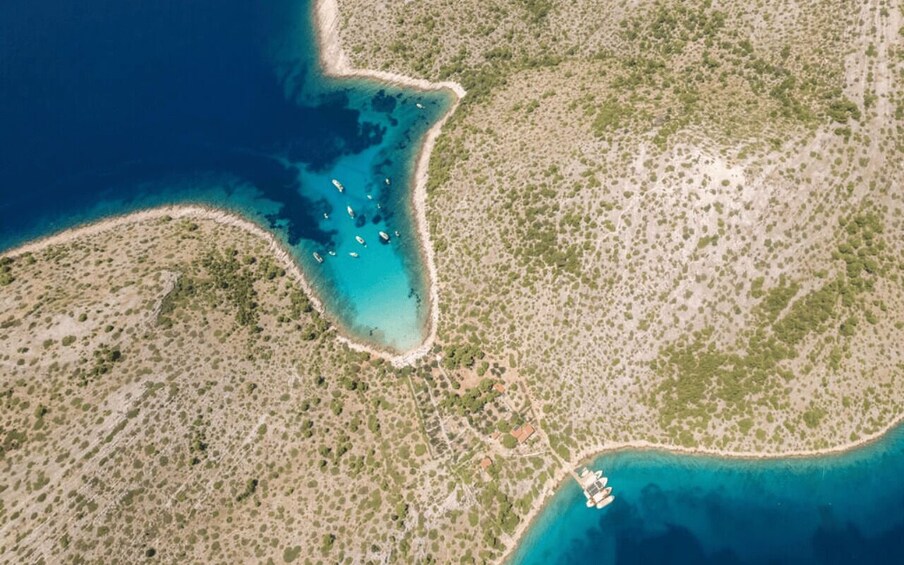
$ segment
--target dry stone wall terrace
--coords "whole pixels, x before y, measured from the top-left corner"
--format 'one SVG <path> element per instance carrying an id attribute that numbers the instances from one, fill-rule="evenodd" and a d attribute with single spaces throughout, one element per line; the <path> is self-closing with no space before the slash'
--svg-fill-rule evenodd
<path id="1" fill-rule="evenodd" d="M 581 452 L 589 446 L 636 440 L 738 452 L 793 452 L 848 444 L 881 431 L 901 413 L 900 361 L 895 342 L 901 338 L 900 238 L 901 130 L 901 8 L 896 2 L 644 2 L 603 4 L 596 2 L 462 2 L 452 11 L 440 0 L 404 5 L 380 3 L 381 41 L 376 40 L 358 2 L 345 0 L 342 40 L 355 63 L 459 81 L 470 91 L 462 110 L 439 140 L 431 167 L 429 216 L 440 275 L 442 344 L 465 344 L 517 369 L 543 415 L 551 441 Z M 826 285 L 845 272 L 846 225 L 862 214 L 875 214 L 882 229 L 883 256 L 892 266 L 851 300 L 839 297 L 826 321 L 766 363 L 769 387 L 750 381 L 749 363 L 765 351 L 747 337 L 776 329 L 759 318 L 765 302 L 795 287 L 775 328 L 788 327 Z M 668 352 L 711 351 L 729 357 L 707 378 Z M 713 417 L 695 420 L 692 407 L 703 405 Z M 666 394 L 664 382 L 684 383 Z"/>
<path id="2" fill-rule="evenodd" d="M 129 563 L 151 557 L 167 561 L 293 561 L 303 556 L 313 562 L 421 561 L 466 553 L 497 555 L 501 530 L 490 527 L 511 497 L 527 495 L 536 478 L 523 474 L 521 484 L 505 478 L 517 470 L 500 460 L 496 469 L 502 488 L 477 475 L 468 459 L 450 467 L 448 454 L 432 454 L 417 414 L 428 409 L 410 389 L 403 374 L 381 359 L 350 350 L 313 308 L 302 288 L 280 265 L 266 241 L 230 222 L 228 215 L 182 213 L 177 219 L 161 213 L 114 221 L 108 229 L 89 228 L 27 253 L 4 257 L 0 295 L 0 551 L 2 562 L 62 562 L 82 559 Z M 486 522 L 487 538 L 475 545 L 472 521 Z"/>

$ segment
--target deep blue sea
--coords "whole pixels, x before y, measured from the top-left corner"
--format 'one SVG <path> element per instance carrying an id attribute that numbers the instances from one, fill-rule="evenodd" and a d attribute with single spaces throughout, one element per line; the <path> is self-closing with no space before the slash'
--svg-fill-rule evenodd
<path id="1" fill-rule="evenodd" d="M 577 484 L 569 479 L 534 523 L 511 562 L 526 565 L 578 563 L 609 564 L 848 564 L 904 564 L 904 427 L 900 427 L 878 442 L 845 454 L 817 458 L 751 461 L 677 455 L 650 451 L 632 451 L 601 456 L 591 465 L 608 476 L 617 500 L 603 510 L 587 509 Z"/>
<path id="2" fill-rule="evenodd" d="M 290 247 L 328 308 L 349 332 L 379 344 L 406 350 L 421 341 L 427 313 L 426 293 L 408 199 L 413 162 L 425 131 L 448 109 L 452 95 L 401 90 L 367 80 L 328 80 L 319 73 L 308 0 L 43 0 L 0 1 L 0 250 L 92 220 L 162 204 L 203 203 L 233 210 L 271 230 Z M 587 510 L 576 484 L 568 481 L 535 523 L 513 560 L 517 563 L 718 564 L 753 563 L 904 563 L 904 431 L 900 428 L 881 441 L 849 454 L 825 458 L 756 462 L 629 451 L 600 457 L 593 466 L 604 470 L 618 498 L 604 511 Z M 390 244 L 380 244 L 380 230 L 392 235 Z M 334 177 L 345 185 L 341 195 L 330 182 Z M 325 259 L 321 265 L 312 258 L 315 250 Z"/>
<path id="3" fill-rule="evenodd" d="M 410 204 L 410 178 L 423 133 L 450 107 L 451 93 L 402 90 L 371 81 L 326 79 L 319 71 L 309 0 L 82 0 L 3 0 L 0 4 L 0 250 L 92 220 L 162 204 L 201 203 L 236 211 L 277 234 L 292 250 L 328 308 L 345 328 L 358 337 L 402 350 L 416 346 L 423 337 L 428 305 Z M 330 182 L 335 177 L 346 187 L 342 195 Z M 391 243 L 382 244 L 379 230 L 391 235 Z M 313 260 L 314 251 L 325 259 L 322 265 Z"/>

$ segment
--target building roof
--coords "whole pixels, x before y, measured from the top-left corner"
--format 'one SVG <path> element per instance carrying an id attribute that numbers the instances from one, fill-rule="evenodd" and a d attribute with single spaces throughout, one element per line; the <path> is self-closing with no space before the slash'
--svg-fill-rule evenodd
<path id="1" fill-rule="evenodd" d="M 512 436 L 516 438 L 520 444 L 528 439 L 535 431 L 531 424 L 527 423 L 522 426 L 515 428 L 510 432 Z"/>

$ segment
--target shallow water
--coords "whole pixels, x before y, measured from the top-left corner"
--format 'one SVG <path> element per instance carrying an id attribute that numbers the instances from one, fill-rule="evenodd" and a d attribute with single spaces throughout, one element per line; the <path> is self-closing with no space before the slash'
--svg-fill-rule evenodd
<path id="1" fill-rule="evenodd" d="M 308 0 L 216 0 L 125 2 L 120 0 L 54 1 L 4 0 L 0 10 L 0 250 L 88 221 L 162 204 L 202 203 L 238 212 L 277 234 L 287 244 L 315 285 L 328 310 L 356 337 L 404 351 L 421 342 L 427 317 L 427 295 L 410 206 L 410 177 L 423 134 L 450 107 L 450 93 L 404 90 L 365 80 L 333 80 L 320 74 Z M 389 245 L 380 244 L 379 230 L 393 236 Z M 329 180 L 341 180 L 346 190 L 341 195 Z M 316 250 L 325 260 L 321 266 L 311 256 Z M 355 221 L 346 214 L 348 204 L 356 211 Z M 366 248 L 354 241 L 355 234 L 365 238 Z"/>
<path id="2" fill-rule="evenodd" d="M 604 471 L 617 499 L 605 510 L 586 509 L 582 493 L 574 481 L 568 481 L 538 518 L 511 561 L 523 564 L 587 563 L 614 564 L 654 563 L 721 564 L 752 563 L 904 563 L 904 428 L 899 427 L 879 442 L 845 454 L 818 458 L 748 461 L 633 451 L 601 456 L 592 465 Z"/>

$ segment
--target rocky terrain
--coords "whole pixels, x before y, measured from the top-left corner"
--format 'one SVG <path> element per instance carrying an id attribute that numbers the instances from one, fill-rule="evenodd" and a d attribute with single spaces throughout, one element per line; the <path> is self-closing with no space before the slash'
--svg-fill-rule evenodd
<path id="1" fill-rule="evenodd" d="M 456 553 L 479 556 L 482 547 L 497 543 L 491 538 L 475 545 L 473 529 L 481 521 L 518 520 L 510 499 L 477 466 L 476 454 L 452 454 L 431 424 L 438 418 L 429 402 L 420 404 L 414 389 L 424 379 L 343 345 L 265 242 L 241 228 L 190 212 L 176 218 L 161 213 L 83 235 L 76 231 L 66 241 L 3 259 L 3 286 L 0 295 L 0 469 L 0 561 L 11 563 L 137 562 L 154 559 L 166 562 L 346 562 L 421 561 Z M 535 475 L 519 486 L 515 466 L 499 465 L 489 471 L 525 496 Z M 535 458 L 531 469 L 543 470 L 545 459 Z"/>
<path id="2" fill-rule="evenodd" d="M 380 41 L 362 16 L 365 2 L 343 1 L 345 41 L 357 64 L 460 81 L 470 92 L 438 143 L 431 165 L 429 215 L 440 275 L 440 341 L 448 345 L 467 344 L 516 370 L 544 415 L 545 428 L 562 454 L 633 440 L 737 453 L 792 453 L 847 445 L 882 431 L 901 414 L 900 353 L 894 345 L 901 340 L 901 138 L 901 8 L 892 3 L 810 2 L 671 2 L 599 3 L 517 2 L 512 10 L 491 2 L 422 2 L 406 5 L 379 3 Z"/>
<path id="3" fill-rule="evenodd" d="M 499 562 L 568 468 L 597 450 L 626 445 L 651 445 L 743 455 L 783 455 L 850 447 L 882 433 L 902 415 L 904 318 L 902 194 L 904 137 L 902 7 L 898 2 L 797 0 L 658 2 L 420 0 L 416 2 L 339 0 L 341 46 L 353 66 L 462 85 L 468 92 L 444 127 L 430 159 L 426 210 L 438 275 L 439 325 L 435 349 L 412 366 L 396 367 L 375 355 L 350 349 L 317 309 L 288 262 L 265 239 L 215 215 L 160 213 L 0 257 L 0 561 L 57 563 L 163 561 L 347 563 Z"/>

